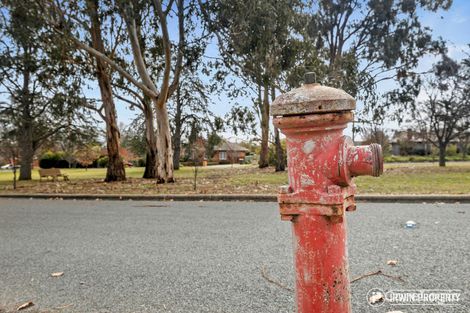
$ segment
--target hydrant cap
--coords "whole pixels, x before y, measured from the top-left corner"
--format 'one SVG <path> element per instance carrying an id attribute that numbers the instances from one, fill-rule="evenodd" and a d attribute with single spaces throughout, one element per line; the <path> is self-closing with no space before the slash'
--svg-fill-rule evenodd
<path id="1" fill-rule="evenodd" d="M 317 83 L 306 83 L 302 86 L 292 90 L 277 97 L 271 105 L 271 115 L 276 116 L 299 115 L 305 114 L 326 113 L 333 112 L 350 111 L 355 109 L 356 103 L 354 98 L 343 90 L 325 86 L 323 86 Z"/>

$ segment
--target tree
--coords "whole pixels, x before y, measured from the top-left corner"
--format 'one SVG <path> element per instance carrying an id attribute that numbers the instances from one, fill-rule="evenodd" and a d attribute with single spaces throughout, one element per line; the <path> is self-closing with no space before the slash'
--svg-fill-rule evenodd
<path id="1" fill-rule="evenodd" d="M 36 151 L 45 141 L 49 140 L 62 131 L 69 129 L 78 132 L 82 128 L 91 124 L 94 120 L 84 108 L 82 104 L 86 101 L 81 94 L 82 79 L 77 73 L 73 62 L 63 62 L 67 58 L 74 59 L 68 52 L 68 48 L 61 39 L 48 31 L 45 20 L 37 3 L 28 1 L 16 1 L 2 0 L 2 10 L 0 10 L 0 84 L 2 88 L 1 93 L 6 96 L 0 101 L 0 117 L 2 124 L 12 126 L 11 136 L 19 145 L 21 166 L 19 180 L 30 180 L 33 158 Z"/>
<path id="2" fill-rule="evenodd" d="M 225 126 L 225 124 L 224 120 L 220 117 L 215 116 L 212 122 L 213 123 L 209 123 L 210 129 L 208 130 L 206 148 L 206 155 L 209 159 L 213 157 L 215 147 L 220 144 L 223 140 L 219 133 L 224 130 Z"/>
<path id="3" fill-rule="evenodd" d="M 51 142 L 52 149 L 57 148 L 64 153 L 63 157 L 71 168 L 76 162 L 76 153 L 81 150 L 85 146 L 91 146 L 98 145 L 97 138 L 98 134 L 95 127 L 91 128 L 87 128 L 80 132 L 76 132 L 69 129 L 62 132 L 58 134 L 53 142 Z"/>
<path id="4" fill-rule="evenodd" d="M 173 163 L 175 169 L 179 169 L 179 164 L 181 148 L 181 140 L 184 133 L 187 133 L 197 125 L 198 128 L 205 126 L 211 125 L 212 123 L 209 117 L 208 102 L 208 98 L 205 90 L 206 88 L 203 82 L 196 76 L 189 73 L 184 74 L 176 91 L 174 99 L 170 103 L 170 109 L 174 114 L 172 120 L 174 125 L 172 129 L 174 149 L 174 158 Z"/>
<path id="5" fill-rule="evenodd" d="M 286 160 L 285 156 L 284 149 L 282 146 L 281 142 L 279 129 L 276 127 L 274 127 L 274 135 L 275 147 L 276 159 L 275 170 L 276 172 L 285 171 L 286 164 Z M 272 87 L 271 96 L 273 102 L 275 99 L 275 89 L 276 88 Z"/>
<path id="6" fill-rule="evenodd" d="M 449 9 L 452 0 L 425 0 L 421 1 L 411 0 L 402 1 L 398 0 L 381 1 L 373 0 L 362 1 L 358 0 L 321 0 L 314 3 L 304 10 L 302 24 L 306 26 L 301 32 L 304 38 L 303 49 L 304 57 L 288 76 L 289 85 L 295 86 L 301 82 L 303 73 L 307 67 L 316 73 L 318 81 L 344 90 L 365 104 L 365 111 L 371 111 L 373 118 L 380 118 L 384 112 L 383 107 L 400 103 L 412 106 L 420 88 L 420 73 L 413 72 L 421 57 L 430 52 L 443 52 L 444 43 L 432 39 L 431 30 L 420 23 L 420 11 L 425 10 L 434 12 L 440 9 Z M 379 97 L 377 90 L 377 83 L 395 78 L 399 83 L 399 87 L 389 92 L 387 97 Z"/>
<path id="7" fill-rule="evenodd" d="M 254 85 L 253 92 L 259 97 L 254 102 L 256 106 L 256 110 L 260 118 L 261 134 L 261 149 L 259 163 L 260 168 L 268 166 L 270 117 L 269 116 L 269 107 L 272 93 L 283 70 L 289 67 L 293 61 L 291 51 L 292 43 L 296 41 L 293 25 L 297 16 L 296 10 L 301 6 L 301 2 L 293 0 L 275 1 L 241 1 L 223 0 L 203 2 L 199 0 L 208 27 L 216 35 L 219 45 L 219 49 L 225 65 L 236 75 L 246 80 L 247 84 Z"/>
<path id="8" fill-rule="evenodd" d="M 12 166 L 13 178 L 13 189 L 16 190 L 17 184 L 17 161 L 19 157 L 19 153 L 18 144 L 12 137 L 15 131 L 8 129 L 8 126 L 0 124 L 2 127 L 0 130 L 0 159 L 4 159 Z"/>
<path id="9" fill-rule="evenodd" d="M 465 160 L 468 154 L 469 147 L 470 141 L 470 126 L 469 128 L 470 122 L 470 117 L 465 118 L 467 119 L 466 121 L 462 121 L 457 127 L 457 131 L 458 135 L 457 137 L 459 141 L 459 147 L 462 154 L 462 160 Z"/>
<path id="10" fill-rule="evenodd" d="M 101 153 L 101 146 L 97 145 L 89 144 L 85 145 L 84 144 L 81 148 L 76 151 L 74 156 L 77 161 L 87 169 L 90 166 L 100 157 Z"/>
<path id="11" fill-rule="evenodd" d="M 204 160 L 206 156 L 206 150 L 203 139 L 201 138 L 200 133 L 202 129 L 200 124 L 196 121 L 194 121 L 191 126 L 190 133 L 188 137 L 188 147 L 190 155 L 190 158 L 193 164 L 193 190 L 196 191 L 197 189 L 197 179 L 200 165 Z"/>
<path id="12" fill-rule="evenodd" d="M 147 148 L 148 146 L 146 141 L 145 132 L 145 125 L 143 116 L 140 115 L 132 121 L 131 124 L 126 127 L 122 127 L 122 135 L 121 140 L 122 146 L 130 151 L 137 156 L 144 157 L 148 153 Z M 147 178 L 146 176 L 142 178 Z"/>
<path id="13" fill-rule="evenodd" d="M 380 144 L 384 153 L 385 154 L 390 152 L 390 142 L 389 137 L 386 133 L 382 127 L 376 124 L 372 124 L 368 127 L 366 127 L 362 129 L 362 134 L 363 140 L 362 144 L 367 145 L 374 143 Z"/>
<path id="14" fill-rule="evenodd" d="M 96 55 L 91 54 L 95 59 L 95 75 L 99 86 L 104 114 L 102 117 L 106 123 L 106 138 L 108 157 L 108 162 L 105 180 L 107 182 L 126 180 L 124 165 L 123 161 L 119 154 L 120 146 L 120 135 L 117 123 L 117 116 L 115 104 L 113 98 L 113 93 L 111 83 L 111 78 L 105 61 Z M 88 30 L 91 38 L 91 45 L 94 50 L 102 54 L 106 52 L 102 35 L 102 21 L 100 17 L 99 6 L 98 0 L 86 0 L 86 10 L 92 25 Z"/>
<path id="15" fill-rule="evenodd" d="M 46 19 L 48 28 L 69 44 L 69 52 L 74 54 L 74 60 L 66 59 L 67 62 L 73 61 L 77 65 L 78 75 L 86 77 L 86 81 L 93 80 L 97 82 L 100 91 L 101 101 L 91 99 L 83 105 L 89 109 L 96 111 L 106 124 L 106 132 L 105 136 L 107 151 L 109 158 L 105 180 L 106 182 L 126 180 L 124 165 L 119 154 L 120 135 L 117 125 L 116 110 L 111 85 L 112 71 L 108 70 L 107 64 L 93 54 L 76 51 L 75 43 L 70 41 L 67 35 L 71 31 L 92 47 L 101 53 L 115 48 L 114 39 L 119 43 L 119 38 L 110 38 L 109 37 L 119 37 L 119 32 L 108 37 L 107 30 L 114 29 L 116 23 L 112 18 L 112 10 L 106 10 L 101 7 L 99 0 L 74 0 L 63 2 L 39 1 L 31 0 L 40 4 L 41 13 Z M 68 21 L 66 20 L 63 12 L 67 12 Z M 114 47 L 108 47 L 113 43 Z"/>
<path id="16" fill-rule="evenodd" d="M 47 5 L 54 14 L 54 29 L 71 40 L 77 48 L 88 52 L 105 63 L 136 88 L 149 98 L 154 107 L 157 123 L 157 144 L 158 156 L 157 183 L 173 182 L 173 154 L 171 134 L 168 112 L 166 103 L 168 99 L 175 91 L 179 82 L 179 78 L 183 63 L 185 40 L 184 22 L 187 17 L 187 11 L 189 6 L 184 4 L 183 0 L 170 1 L 164 10 L 160 0 L 155 0 L 150 3 L 138 1 L 118 1 L 116 6 L 111 8 L 118 11 L 116 18 L 124 21 L 127 32 L 127 38 L 131 48 L 131 53 L 136 75 L 122 67 L 119 63 L 112 59 L 114 54 L 100 51 L 77 38 L 70 25 L 76 25 L 75 21 L 56 5 L 48 2 Z M 141 43 L 142 32 L 140 21 L 144 17 L 148 17 L 154 27 L 158 27 L 161 34 L 159 39 L 163 52 L 163 60 L 151 60 L 163 68 L 161 78 L 152 78 L 150 70 L 150 62 L 146 62 L 146 47 Z M 168 30 L 168 15 L 175 10 L 178 23 L 178 43 L 176 49 L 172 52 L 172 45 Z M 173 68 L 173 79 L 169 79 Z M 157 87 L 157 81 L 160 81 L 160 87 Z M 176 55 L 173 60 L 172 53 Z"/>
<path id="17" fill-rule="evenodd" d="M 439 166 L 444 167 L 446 163 L 445 155 L 448 144 L 454 139 L 458 137 L 460 133 L 470 127 L 469 121 L 470 113 L 470 97 L 468 93 L 468 88 L 466 80 L 463 80 L 463 67 L 453 60 L 444 55 L 442 60 L 434 66 L 433 75 L 429 77 L 424 90 L 426 96 L 426 100 L 419 103 L 419 109 L 416 114 L 418 123 L 429 132 L 428 140 L 439 149 Z"/>

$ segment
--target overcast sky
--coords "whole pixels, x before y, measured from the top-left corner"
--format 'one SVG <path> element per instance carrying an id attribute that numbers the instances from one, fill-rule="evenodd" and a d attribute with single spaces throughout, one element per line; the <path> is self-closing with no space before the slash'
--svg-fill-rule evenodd
<path id="1" fill-rule="evenodd" d="M 465 51 L 469 52 L 468 45 L 470 42 L 470 0 L 455 0 L 449 11 L 438 11 L 437 13 L 423 12 L 421 16 L 421 20 L 424 25 L 430 27 L 433 31 L 434 37 L 441 37 L 448 42 L 450 58 L 460 59 L 465 56 Z M 230 109 L 233 103 L 224 92 L 220 94 L 211 96 L 210 108 L 217 116 L 224 116 Z M 125 104 L 116 99 L 118 118 L 120 123 L 129 124 L 134 118 L 137 112 L 129 110 Z M 419 66 L 418 71 L 423 71 L 428 70 L 437 59 L 430 56 L 422 59 Z M 386 81 L 378 86 L 379 92 L 385 92 L 393 88 L 396 83 L 392 81 Z M 208 56 L 218 56 L 218 49 L 215 41 L 209 45 L 205 54 Z M 99 91 L 97 86 L 92 86 L 86 93 L 88 97 L 99 97 Z M 175 21 L 171 21 L 170 29 L 171 37 L 177 38 L 177 29 Z M 247 105 L 251 105 L 251 97 L 245 99 L 241 98 L 235 100 L 238 102 Z M 384 125 L 390 130 L 399 127 L 392 123 Z M 224 133 L 226 138 L 234 136 L 229 133 Z M 361 110 L 362 104 L 358 103 L 358 109 Z"/>
<path id="2" fill-rule="evenodd" d="M 449 11 L 439 11 L 436 13 L 423 12 L 421 16 L 421 20 L 424 25 L 431 28 L 435 37 L 442 36 L 449 44 L 449 55 L 453 58 L 460 59 L 464 57 L 465 51 L 469 51 L 466 45 L 470 43 L 470 1 L 466 0 L 455 0 Z M 213 95 L 211 98 L 210 108 L 216 115 L 223 116 L 229 111 L 233 102 L 224 93 L 217 95 Z M 135 113 L 128 110 L 124 104 L 118 102 L 118 117 L 121 122 L 128 124 L 133 118 Z M 429 69 L 437 59 L 430 56 L 423 58 L 417 71 L 423 71 Z M 385 92 L 393 88 L 395 83 L 391 80 L 378 85 L 380 92 Z M 217 47 L 215 41 L 209 45 L 206 55 L 213 56 L 217 56 Z M 252 98 L 238 98 L 238 102 L 250 105 Z M 391 131 L 398 126 L 393 123 L 389 123 L 385 126 Z M 225 136 L 230 137 L 231 133 L 226 133 Z M 358 109 L 361 109 L 362 104 L 358 104 Z M 171 27 L 171 30 L 176 31 L 175 27 Z"/>

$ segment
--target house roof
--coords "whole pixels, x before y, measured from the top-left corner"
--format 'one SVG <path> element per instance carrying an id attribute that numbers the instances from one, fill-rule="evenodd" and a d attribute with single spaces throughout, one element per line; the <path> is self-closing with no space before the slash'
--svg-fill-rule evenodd
<path id="1" fill-rule="evenodd" d="M 215 151 L 238 151 L 249 152 L 249 149 L 246 148 L 236 143 L 233 143 L 225 141 L 215 147 L 214 150 Z"/>
<path id="2" fill-rule="evenodd" d="M 411 130 L 398 130 L 400 131 L 395 131 L 394 135 L 390 143 L 398 143 L 401 141 L 406 141 L 416 143 L 420 143 L 427 142 L 427 138 L 426 140 L 427 135 L 424 133 Z"/>

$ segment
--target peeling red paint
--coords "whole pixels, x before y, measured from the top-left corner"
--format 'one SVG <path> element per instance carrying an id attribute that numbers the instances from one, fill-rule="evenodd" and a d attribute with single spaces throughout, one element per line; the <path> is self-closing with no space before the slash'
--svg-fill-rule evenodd
<path id="1" fill-rule="evenodd" d="M 324 312 L 333 313 L 346 313 L 351 312 L 347 256 L 345 211 L 354 211 L 356 207 L 354 199 L 355 189 L 353 177 L 363 175 L 379 176 L 383 171 L 381 146 L 377 145 L 355 147 L 349 137 L 343 135 L 343 131 L 353 118 L 354 99 L 342 90 L 312 84 L 303 86 L 277 98 L 272 105 L 273 122 L 286 136 L 287 145 L 289 185 L 280 188 L 278 199 L 280 206 L 281 219 L 293 223 L 297 308 L 300 313 Z"/>

